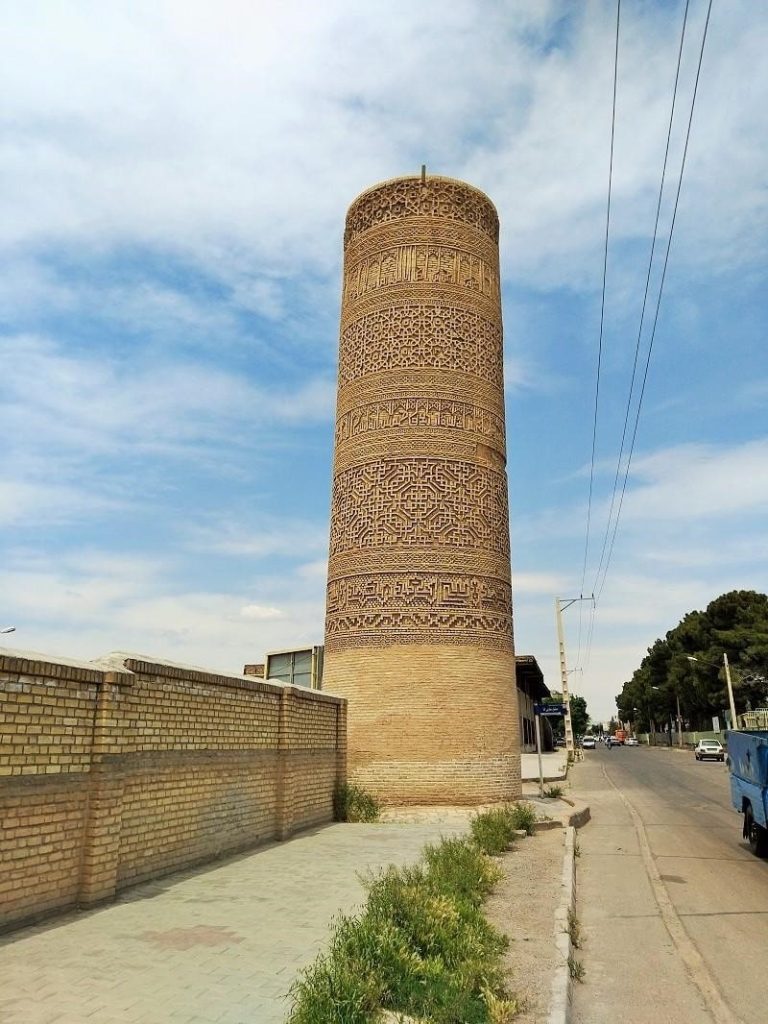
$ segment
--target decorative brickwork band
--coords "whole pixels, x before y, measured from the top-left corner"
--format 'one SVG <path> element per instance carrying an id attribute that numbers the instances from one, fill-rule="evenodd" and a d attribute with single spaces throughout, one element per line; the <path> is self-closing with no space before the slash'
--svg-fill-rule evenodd
<path id="1" fill-rule="evenodd" d="M 492 203 L 475 188 L 451 179 L 414 177 L 393 180 L 366 191 L 350 206 L 346 226 L 326 627 L 325 687 L 349 698 L 349 763 L 351 776 L 371 782 L 387 800 L 461 801 L 514 795 L 519 785 L 509 545 L 497 215 Z M 476 688 L 471 715 L 451 709 L 456 687 L 471 677 Z M 424 749 L 400 749 L 406 721 L 424 725 Z M 453 793 L 443 792 L 449 776 Z M 448 772 L 446 763 L 464 766 Z"/>
<path id="2" fill-rule="evenodd" d="M 349 244 L 355 236 L 383 223 L 426 216 L 443 227 L 448 223 L 458 221 L 470 224 L 497 243 L 499 230 L 498 217 L 492 204 L 484 194 L 463 182 L 432 176 L 424 183 L 417 177 L 405 177 L 393 180 L 374 187 L 361 194 L 351 206 L 347 216 L 345 235 L 345 245 Z"/>
<path id="3" fill-rule="evenodd" d="M 506 480 L 505 474 L 468 462 L 428 459 L 407 459 L 376 461 L 338 474 L 334 486 L 330 555 L 347 550 L 387 547 L 430 547 L 438 545 L 454 548 L 471 547 L 509 555 L 509 543 Z"/>
<path id="4" fill-rule="evenodd" d="M 343 386 L 378 370 L 389 371 L 422 367 L 452 369 L 475 375 L 501 388 L 503 376 L 501 327 L 483 316 L 483 311 L 423 302 L 395 306 L 367 313 L 352 322 L 342 331 L 339 364 L 339 384 Z"/>

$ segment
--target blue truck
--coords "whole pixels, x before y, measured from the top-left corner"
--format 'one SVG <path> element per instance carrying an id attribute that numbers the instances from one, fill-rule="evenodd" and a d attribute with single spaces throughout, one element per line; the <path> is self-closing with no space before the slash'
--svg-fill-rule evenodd
<path id="1" fill-rule="evenodd" d="M 759 857 L 768 857 L 768 730 L 741 730 L 728 732 L 727 738 L 732 804 L 743 816 L 743 837 L 747 839 L 752 850 Z"/>

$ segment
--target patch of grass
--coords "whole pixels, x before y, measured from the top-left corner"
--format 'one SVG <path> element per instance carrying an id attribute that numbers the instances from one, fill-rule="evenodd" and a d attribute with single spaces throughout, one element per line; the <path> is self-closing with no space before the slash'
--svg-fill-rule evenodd
<path id="1" fill-rule="evenodd" d="M 562 797 L 564 791 L 562 786 L 552 785 L 544 790 L 544 796 L 553 799 Z"/>
<path id="2" fill-rule="evenodd" d="M 529 803 L 523 801 L 509 806 L 509 811 L 515 830 L 523 830 L 529 835 L 533 834 L 536 817 L 535 808 Z"/>
<path id="3" fill-rule="evenodd" d="M 471 839 L 450 839 L 425 847 L 423 861 L 415 867 L 390 867 L 366 882 L 369 897 L 363 911 L 356 918 L 340 917 L 335 924 L 328 952 L 306 969 L 290 991 L 294 1001 L 288 1024 L 369 1024 L 383 1008 L 437 1024 L 507 1024 L 516 1010 L 516 1003 L 505 990 L 501 957 L 509 942 L 484 918 L 481 906 L 501 872 Z"/>
<path id="4" fill-rule="evenodd" d="M 502 997 L 504 993 L 501 956 L 508 942 L 485 919 L 477 902 L 440 887 L 438 880 L 420 868 L 400 869 L 390 868 L 370 887 L 367 913 L 378 934 L 391 925 L 394 942 L 391 950 L 385 946 L 379 952 L 379 968 L 385 987 L 383 1006 L 440 1024 L 456 1021 L 478 1024 L 487 1020 L 484 988 Z"/>
<path id="5" fill-rule="evenodd" d="M 571 955 L 568 958 L 568 966 L 571 979 L 578 982 L 583 982 L 585 977 L 585 969 L 582 962 Z"/>
<path id="6" fill-rule="evenodd" d="M 429 844 L 424 848 L 424 860 L 430 881 L 438 890 L 473 903 L 479 906 L 502 876 L 500 868 L 492 861 L 481 853 L 477 846 L 467 838 L 448 838 L 435 845 Z"/>
<path id="7" fill-rule="evenodd" d="M 293 1024 L 329 1024 L 333 1021 L 343 1024 L 370 1024 L 373 1009 L 378 1006 L 381 993 L 381 984 L 373 972 L 361 973 L 359 963 L 343 959 L 339 952 L 345 946 L 345 937 L 354 925 L 352 919 L 341 918 L 336 924 L 331 948 L 328 953 L 319 957 L 304 970 L 292 987 L 290 995 L 294 1003 L 288 1020 Z"/>
<path id="8" fill-rule="evenodd" d="M 579 920 L 574 910 L 570 907 L 568 910 L 568 925 L 567 929 L 572 946 L 577 949 L 581 948 L 581 933 Z"/>
<path id="9" fill-rule="evenodd" d="M 483 992 L 486 1002 L 489 1024 L 509 1024 L 518 1013 L 524 1008 L 524 1004 L 516 998 L 501 998 L 496 996 L 487 990 Z"/>
<path id="10" fill-rule="evenodd" d="M 381 810 L 380 805 L 374 796 L 361 787 L 354 783 L 337 783 L 334 789 L 333 798 L 334 817 L 337 822 L 372 822 L 377 820 Z"/>
<path id="11" fill-rule="evenodd" d="M 515 825 L 509 807 L 496 808 L 477 814 L 471 819 L 470 826 L 471 834 L 474 841 L 483 852 L 492 856 L 497 856 L 506 851 L 514 839 Z"/>

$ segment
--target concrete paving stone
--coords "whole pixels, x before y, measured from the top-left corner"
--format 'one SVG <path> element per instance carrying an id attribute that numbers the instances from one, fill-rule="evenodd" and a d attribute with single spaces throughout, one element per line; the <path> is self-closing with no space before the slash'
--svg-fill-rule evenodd
<path id="1" fill-rule="evenodd" d="M 58 1012 L 57 1024 L 81 1024 L 92 1019 L 100 1024 L 200 1024 L 277 1024 L 285 1019 L 289 1005 L 285 997 L 299 971 L 326 947 L 334 917 L 355 912 L 365 898 L 360 876 L 390 864 L 416 861 L 425 843 L 466 831 L 464 823 L 409 823 L 337 825 L 315 830 L 282 844 L 273 844 L 211 868 L 165 878 L 128 891 L 114 904 L 81 915 L 71 914 L 5 937 L 0 943 L 0 975 L 3 979 L 2 1024 L 48 1024 Z"/>

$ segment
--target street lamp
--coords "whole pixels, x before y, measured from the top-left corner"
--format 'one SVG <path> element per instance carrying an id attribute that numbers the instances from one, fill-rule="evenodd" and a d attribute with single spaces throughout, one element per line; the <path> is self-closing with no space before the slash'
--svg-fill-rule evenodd
<path id="1" fill-rule="evenodd" d="M 723 651 L 723 659 L 725 670 L 729 702 L 731 718 L 731 729 L 738 729 L 738 724 L 736 714 L 730 669 L 727 652 Z M 703 662 L 698 658 L 694 656 L 686 656 L 690 662 L 703 663 L 714 667 L 715 663 Z"/>

